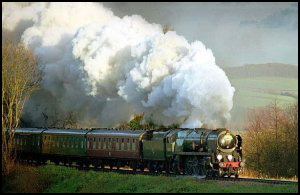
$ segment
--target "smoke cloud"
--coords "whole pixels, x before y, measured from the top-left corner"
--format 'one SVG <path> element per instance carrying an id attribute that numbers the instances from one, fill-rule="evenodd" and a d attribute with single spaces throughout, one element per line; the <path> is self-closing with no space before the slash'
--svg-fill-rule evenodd
<path id="1" fill-rule="evenodd" d="M 234 90 L 223 70 L 216 65 L 212 51 L 199 41 L 190 43 L 183 37 L 178 35 L 173 31 L 164 33 L 161 25 L 148 23 L 140 16 L 136 15 L 120 17 L 115 16 L 112 11 L 97 3 L 33 3 L 26 6 L 7 2 L 2 13 L 2 28 L 11 32 L 20 38 L 23 43 L 32 50 L 39 60 L 39 65 L 43 73 L 43 80 L 41 89 L 33 95 L 25 107 L 23 115 L 26 120 L 30 120 L 33 125 L 44 125 L 43 113 L 53 118 L 59 119 L 64 117 L 69 113 L 73 113 L 81 126 L 103 126 L 111 127 L 128 120 L 135 114 L 144 113 L 146 121 L 152 121 L 158 124 L 169 125 L 177 122 L 183 127 L 200 127 L 205 124 L 212 128 L 225 125 L 230 119 L 230 111 L 233 105 Z"/>

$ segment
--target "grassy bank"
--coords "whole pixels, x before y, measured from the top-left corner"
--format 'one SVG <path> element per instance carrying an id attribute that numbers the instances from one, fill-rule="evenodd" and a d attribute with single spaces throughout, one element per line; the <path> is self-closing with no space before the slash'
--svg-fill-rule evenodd
<path id="1" fill-rule="evenodd" d="M 231 182 L 201 181 L 203 182 L 195 181 L 191 178 L 187 178 L 183 179 L 160 176 L 127 175 L 122 175 L 114 173 L 106 173 L 90 171 L 88 172 L 84 172 L 73 168 L 61 167 L 50 165 L 35 168 L 31 167 L 20 167 L 11 177 L 3 179 L 2 188 L 2 192 L 50 192 L 71 193 L 84 192 L 107 193 L 129 193 L 134 192 L 138 193 L 149 192 L 162 192 L 166 193 L 170 192 L 179 193 L 191 192 L 192 193 L 215 192 L 225 192 L 227 193 L 238 192 L 298 192 L 298 186 L 284 185 L 255 184 L 251 183 L 246 183 L 238 184 Z"/>

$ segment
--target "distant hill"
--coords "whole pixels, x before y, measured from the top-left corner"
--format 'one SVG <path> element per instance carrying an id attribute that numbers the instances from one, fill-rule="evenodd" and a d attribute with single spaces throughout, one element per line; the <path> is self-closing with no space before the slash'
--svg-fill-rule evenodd
<path id="1" fill-rule="evenodd" d="M 235 90 L 233 101 L 233 108 L 231 111 L 231 121 L 228 127 L 229 128 L 243 129 L 245 124 L 247 123 L 247 114 L 251 109 L 266 106 L 273 102 L 276 99 L 281 106 L 286 106 L 298 100 L 298 67 L 293 65 L 274 63 L 269 63 L 267 64 L 250 64 L 239 67 L 229 67 L 223 68 L 231 83 Z"/>
<path id="2" fill-rule="evenodd" d="M 274 63 L 269 63 L 265 64 L 248 64 L 243 66 L 237 67 L 222 67 L 226 74 L 230 79 L 237 78 L 243 78 L 264 77 L 279 77 L 294 78 L 298 78 L 298 66 L 288 64 Z"/>

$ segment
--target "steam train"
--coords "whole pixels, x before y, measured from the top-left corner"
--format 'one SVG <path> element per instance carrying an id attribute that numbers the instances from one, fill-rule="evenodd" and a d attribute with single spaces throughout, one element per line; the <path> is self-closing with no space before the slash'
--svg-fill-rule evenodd
<path id="1" fill-rule="evenodd" d="M 44 164 L 49 160 L 57 164 L 71 165 L 76 164 L 83 167 L 92 165 L 97 168 L 104 168 L 108 166 L 111 168 L 130 167 L 134 171 L 143 171 L 147 168 L 149 172 L 162 172 L 178 174 L 216 176 L 220 177 L 225 176 L 233 176 L 238 177 L 241 169 L 244 165 L 242 154 L 242 138 L 238 135 L 234 135 L 225 129 L 218 129 L 214 130 L 202 128 L 186 129 L 134 130 L 122 130 L 102 128 L 96 129 L 66 129 L 44 128 L 20 128 L 15 130 L 14 139 L 14 143 L 18 158 L 22 160 L 31 161 L 40 164 Z"/>

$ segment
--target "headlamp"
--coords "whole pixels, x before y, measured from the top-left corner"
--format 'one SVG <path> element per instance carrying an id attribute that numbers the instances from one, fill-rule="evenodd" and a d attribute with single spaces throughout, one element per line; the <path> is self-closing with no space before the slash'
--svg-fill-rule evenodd
<path id="1" fill-rule="evenodd" d="M 228 155 L 227 157 L 230 162 L 233 158 L 233 156 L 232 155 Z"/>
<path id="2" fill-rule="evenodd" d="M 217 158 L 219 161 L 222 159 L 222 155 L 220 154 L 219 155 L 218 153 Z"/>

